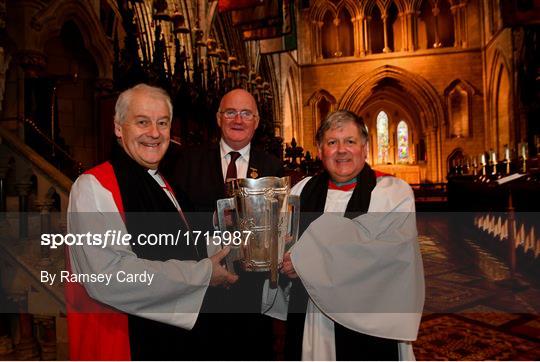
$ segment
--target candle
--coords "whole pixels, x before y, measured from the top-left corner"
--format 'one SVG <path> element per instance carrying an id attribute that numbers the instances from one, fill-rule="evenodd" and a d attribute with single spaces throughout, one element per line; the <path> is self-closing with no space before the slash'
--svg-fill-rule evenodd
<path id="1" fill-rule="evenodd" d="M 523 159 L 527 159 L 527 143 L 525 142 L 524 141 L 521 145 L 521 151 Z"/>
<path id="2" fill-rule="evenodd" d="M 505 151 L 505 157 L 506 161 L 508 161 L 509 163 L 510 159 L 510 150 L 508 146 L 506 146 Z"/>
<path id="3" fill-rule="evenodd" d="M 484 165 L 486 164 L 486 161 L 485 154 L 482 154 L 481 157 L 481 164 Z"/>

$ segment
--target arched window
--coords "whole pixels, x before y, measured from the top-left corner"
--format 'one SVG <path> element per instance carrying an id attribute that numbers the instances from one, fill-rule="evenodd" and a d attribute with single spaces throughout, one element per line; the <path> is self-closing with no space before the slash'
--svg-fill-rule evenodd
<path id="1" fill-rule="evenodd" d="M 345 7 L 341 12 L 339 18 L 338 34 L 339 38 L 339 52 L 340 56 L 352 56 L 354 53 L 354 36 L 353 25 L 351 20 L 351 16 Z"/>
<path id="2" fill-rule="evenodd" d="M 366 163 L 369 159 L 370 155 L 371 141 L 370 142 L 371 134 L 369 133 L 369 129 L 367 125 L 368 124 L 364 124 L 367 131 L 368 137 L 366 140 L 367 145 L 368 143 L 366 157 Z"/>
<path id="3" fill-rule="evenodd" d="M 377 129 L 377 137 L 378 159 L 378 164 L 386 164 L 388 161 L 389 137 L 388 126 L 388 118 L 387 114 L 383 111 L 378 114 L 376 123 Z"/>
<path id="4" fill-rule="evenodd" d="M 397 127 L 397 132 L 398 154 L 398 162 L 403 163 L 407 163 L 409 160 L 409 136 L 408 127 L 405 121 L 401 120 Z"/>
<path id="5" fill-rule="evenodd" d="M 330 11 L 327 11 L 323 19 L 323 24 L 321 33 L 322 37 L 322 52 L 323 58 L 332 58 L 338 56 L 339 45 L 337 41 L 338 35 L 337 28 L 334 24 L 334 17 Z"/>
<path id="6" fill-rule="evenodd" d="M 369 20 L 370 47 L 371 53 L 374 54 L 378 53 L 382 53 L 384 48 L 384 23 L 382 19 L 381 12 L 376 4 L 373 8 L 371 16 L 371 20 Z"/>

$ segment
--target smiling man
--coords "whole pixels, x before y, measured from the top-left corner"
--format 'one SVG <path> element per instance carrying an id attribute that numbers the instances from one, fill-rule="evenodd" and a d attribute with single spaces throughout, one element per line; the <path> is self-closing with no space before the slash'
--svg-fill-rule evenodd
<path id="1" fill-rule="evenodd" d="M 172 106 L 165 94 L 161 94 L 158 89 L 141 85 L 128 92 L 120 95 L 114 125 L 114 131 L 119 143 L 127 155 L 140 165 L 148 169 L 157 170 L 159 164 L 169 146 L 172 115 Z"/>
<path id="2" fill-rule="evenodd" d="M 283 176 L 282 162 L 275 157 L 252 145 L 252 140 L 260 120 L 256 102 L 253 96 L 248 92 L 242 89 L 234 89 L 222 97 L 216 117 L 217 123 L 221 131 L 221 138 L 218 144 L 208 144 L 183 148 L 170 169 L 165 171 L 172 176 L 172 183 L 176 190 L 185 194 L 192 207 L 190 211 L 205 212 L 213 212 L 216 207 L 216 200 L 226 197 L 224 183 L 231 178 L 257 178 L 267 176 Z"/>
<path id="3" fill-rule="evenodd" d="M 216 207 L 216 201 L 226 197 L 224 184 L 230 178 L 258 178 L 268 176 L 283 176 L 282 162 L 274 156 L 256 147 L 251 143 L 260 120 L 256 102 L 253 96 L 248 92 L 242 89 L 234 89 L 223 96 L 216 114 L 216 120 L 221 132 L 221 137 L 219 143 L 211 143 L 190 147 L 183 147 L 174 160 L 170 160 L 168 169 L 163 171 L 169 176 L 175 190 L 187 196 L 187 204 L 192 212 L 207 212 L 211 214 L 207 225 L 212 225 L 211 215 Z"/>
<path id="4" fill-rule="evenodd" d="M 409 185 L 400 179 L 376 172 L 366 162 L 369 135 L 362 119 L 350 111 L 338 111 L 329 115 L 319 128 L 316 135 L 319 155 L 325 171 L 316 176 L 306 178 L 292 188 L 291 194 L 301 195 L 301 225 L 305 226 L 301 238 L 284 257 L 282 270 L 292 281 L 287 324 L 286 359 L 295 360 L 414 360 L 410 341 L 416 339 L 424 298 L 423 272 L 416 235 L 414 195 Z"/>
<path id="5" fill-rule="evenodd" d="M 149 245 L 138 242 L 106 245 L 90 244 L 69 246 L 67 268 L 73 275 L 96 274 L 113 276 L 109 282 L 71 282 L 66 284 L 66 298 L 70 343 L 70 360 L 143 360 L 196 359 L 198 341 L 190 331 L 195 325 L 201 305 L 209 285 L 233 284 L 237 277 L 226 271 L 219 263 L 228 251 L 224 250 L 210 258 L 198 255 L 197 251 L 191 244 L 180 241 L 175 245 Z M 114 131 L 118 142 L 109 161 L 87 171 L 76 180 L 71 190 L 68 211 L 68 232 L 74 234 L 90 233 L 104 235 L 112 231 L 124 234 L 129 233 L 133 241 L 140 240 L 139 236 L 154 234 L 174 234 L 189 229 L 181 208 L 172 190 L 157 169 L 169 145 L 172 113 L 171 99 L 163 89 L 140 84 L 121 93 L 115 106 Z M 152 275 L 152 282 L 138 278 L 127 279 L 126 275 Z"/>

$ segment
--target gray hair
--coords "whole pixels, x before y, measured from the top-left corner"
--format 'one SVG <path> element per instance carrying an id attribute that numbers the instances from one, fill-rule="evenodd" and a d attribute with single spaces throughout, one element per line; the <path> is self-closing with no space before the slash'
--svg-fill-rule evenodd
<path id="1" fill-rule="evenodd" d="M 316 135 L 316 141 L 318 146 L 321 146 L 323 141 L 324 135 L 328 130 L 342 127 L 344 124 L 352 122 L 356 125 L 359 131 L 361 139 L 362 139 L 365 145 L 369 138 L 367 129 L 363 120 L 361 117 L 350 111 L 344 110 L 338 110 L 328 115 L 318 128 Z"/>
<path id="2" fill-rule="evenodd" d="M 114 122 L 119 124 L 123 124 L 129 107 L 130 107 L 133 96 L 136 92 L 143 92 L 151 98 L 163 100 L 165 101 L 169 110 L 169 121 L 172 121 L 173 108 L 171 100 L 168 94 L 164 89 L 157 87 L 152 86 L 142 83 L 139 84 L 124 91 L 120 94 L 116 103 L 115 108 Z"/>

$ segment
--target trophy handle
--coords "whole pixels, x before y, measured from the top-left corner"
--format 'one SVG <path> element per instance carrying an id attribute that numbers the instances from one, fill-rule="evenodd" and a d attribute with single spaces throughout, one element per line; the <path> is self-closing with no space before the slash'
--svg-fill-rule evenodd
<path id="1" fill-rule="evenodd" d="M 272 226 L 272 240 L 270 248 L 270 288 L 273 289 L 277 288 L 278 277 L 279 247 L 279 222 L 280 212 L 279 203 L 277 199 L 270 199 L 270 207 Z"/>
<path id="2" fill-rule="evenodd" d="M 296 195 L 288 195 L 288 206 L 292 206 L 292 210 L 290 218 L 291 226 L 290 232 L 289 237 L 290 235 L 291 241 L 285 244 L 285 251 L 288 251 L 292 246 L 298 239 L 299 230 L 300 210 L 300 197 Z"/>
<path id="3" fill-rule="evenodd" d="M 226 210 L 236 210 L 236 204 L 234 198 L 228 198 L 226 199 L 221 199 L 217 200 L 217 210 L 216 210 L 218 221 L 220 231 L 223 232 L 227 230 L 227 227 L 225 214 Z M 233 261 L 237 258 L 237 253 L 235 250 L 231 249 L 230 253 L 225 257 L 225 261 L 227 270 L 233 273 L 237 274 L 235 270 Z"/>

